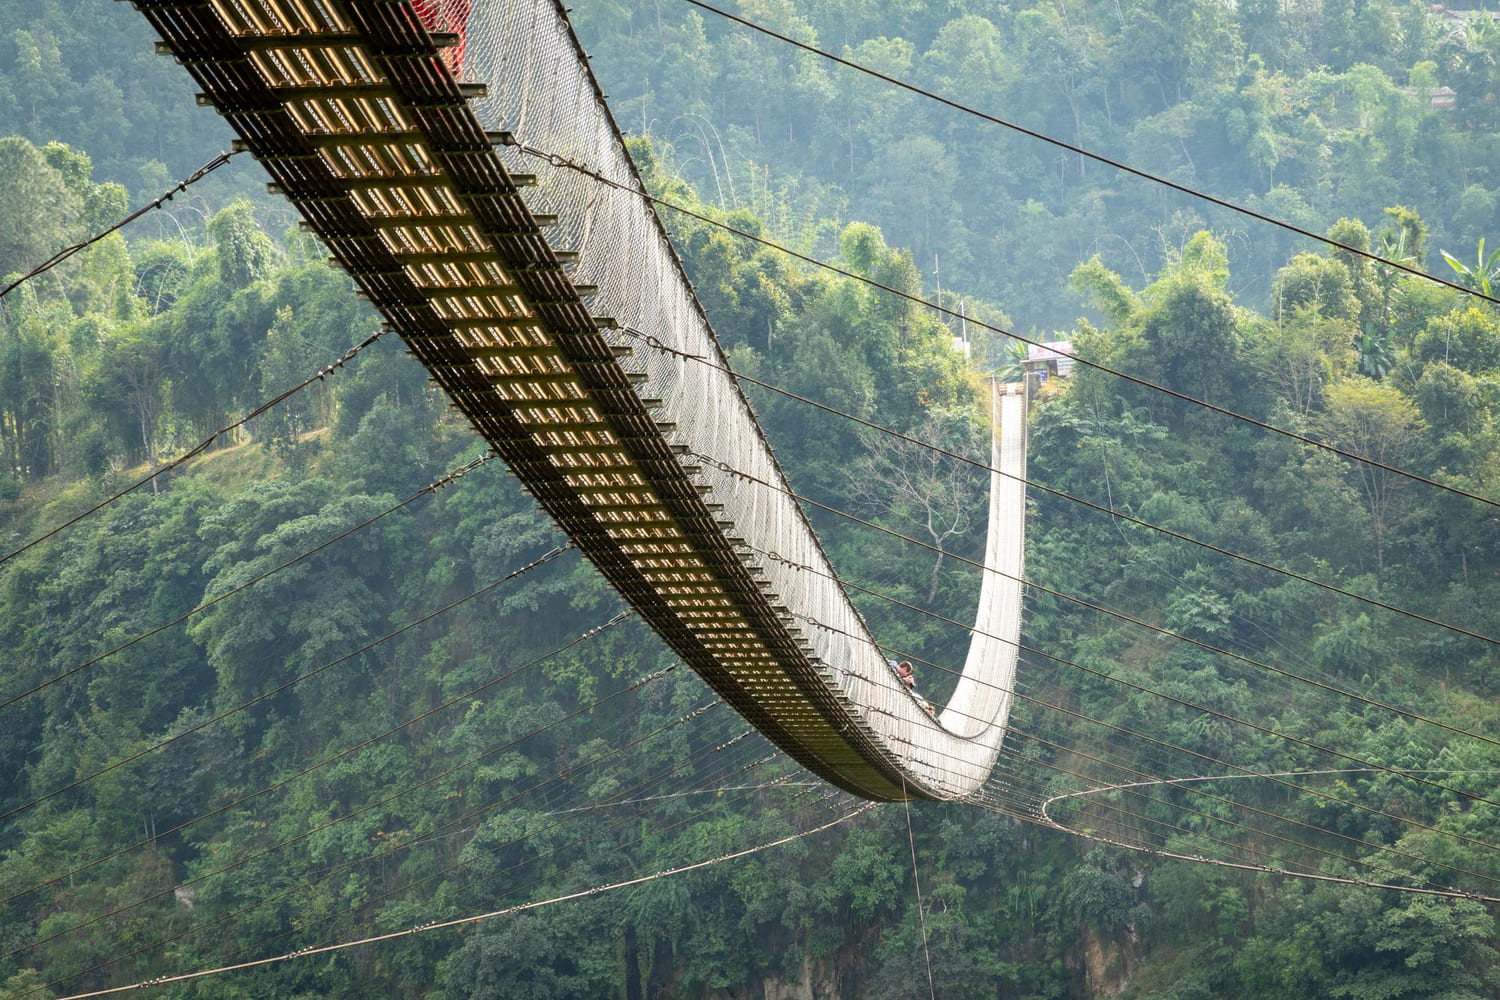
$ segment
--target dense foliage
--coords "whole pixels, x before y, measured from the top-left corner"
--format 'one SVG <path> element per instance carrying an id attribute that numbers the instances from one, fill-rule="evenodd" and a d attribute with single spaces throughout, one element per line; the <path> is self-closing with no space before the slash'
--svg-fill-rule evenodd
<path id="1" fill-rule="evenodd" d="M 333 360 L 379 323 L 287 220 L 210 187 L 200 218 L 112 238 L 0 303 L 0 556 L 135 479 L 145 486 L 0 567 L 1 701 L 46 684 L 0 713 L 0 998 L 54 996 L 548 897 L 777 838 L 831 818 L 829 804 L 720 706 L 641 626 L 627 620 L 549 656 L 615 615 L 619 600 L 568 553 L 386 640 L 384 636 L 500 580 L 558 544 L 557 532 L 492 462 L 278 571 L 481 454 L 477 440 L 388 339 L 181 469 L 149 479 L 161 461 Z M 1168 200 L 1117 197 L 1106 171 L 989 136 L 672 6 L 581 9 L 623 121 L 658 134 L 635 152 L 655 189 L 696 206 L 692 178 L 737 227 L 787 236 L 879 282 L 919 292 L 933 252 L 972 316 L 995 325 L 1066 323 L 1085 357 L 1486 496 L 1500 495 L 1500 315 L 1459 293 Z M 743 4 L 747 14 L 1149 166 L 1426 265 L 1444 248 L 1475 288 L 1494 278 L 1478 240 L 1492 231 L 1493 38 L 1483 23 L 1331 1 L 1286 18 L 1261 4 L 967 10 L 961 5 Z M 1274 878 L 1124 854 L 972 807 L 916 806 L 913 820 L 937 993 L 996 997 L 1483 997 L 1500 995 L 1493 909 L 1474 903 Z M 162 991 L 184 996 L 719 997 L 780 990 L 887 998 L 928 995 L 903 812 L 888 807 L 795 846 L 594 899 Z M 1083 369 L 1034 410 L 1033 477 L 1048 487 L 1485 635 L 1500 634 L 1500 524 L 1492 510 Z M 1309 744 L 1398 767 L 1498 768 L 1496 748 L 1278 677 L 1035 590 L 1028 601 L 1027 644 L 1093 671 L 1028 654 L 1015 749 L 1061 788 L 1122 772 L 1090 766 L 1090 753 L 1151 774 L 1199 774 L 1215 758 L 1266 772 L 1336 765 Z M 1044 586 L 1471 731 L 1496 732 L 1500 653 L 1493 645 L 1413 622 L 1035 492 L 1027 575 Z M 125 5 L 45 3 L 0 11 L 0 181 L 2 202 L 0 261 L 31 263 L 124 210 L 224 142 L 174 67 L 159 61 Z M 984 454 L 977 385 L 934 314 L 677 216 L 665 219 L 737 366 L 788 389 L 970 454 Z M 797 488 L 960 556 L 978 552 L 982 480 L 780 396 L 751 392 Z M 1497 783 L 1482 774 L 1456 779 L 1467 800 L 1367 772 L 1335 786 L 1385 816 L 1269 786 L 1236 786 L 1235 799 L 1341 835 L 1324 871 L 1390 877 L 1390 846 L 1434 861 L 1395 874 L 1494 892 Z M 972 612 L 976 575 L 953 559 L 815 511 L 834 562 L 852 583 L 961 621 Z M 868 594 L 858 599 L 881 639 L 940 663 L 961 662 L 965 632 Z M 685 125 L 716 122 L 693 155 L 719 160 L 724 193 L 685 156 Z M 999 365 L 1014 345 L 976 326 L 975 359 Z M 1407 85 L 1456 89 L 1457 111 L 1431 110 Z M 1195 832 L 1236 838 L 1227 813 L 1191 820 Z M 211 600 L 206 610 L 94 661 Z"/>
<path id="2" fill-rule="evenodd" d="M 1387 205 L 1418 205 L 1442 248 L 1471 248 L 1497 224 L 1496 127 L 1500 37 L 1488 18 L 1445 17 L 1419 0 L 1203 3 L 1192 0 L 1111 0 L 1034 4 L 744 0 L 724 5 L 766 27 L 1020 125 L 1320 232 L 1343 216 L 1375 222 Z M 1247 305 L 1267 304 L 1273 274 L 1293 252 L 1294 238 L 837 66 L 678 1 L 604 0 L 577 6 L 580 31 L 623 126 L 666 143 L 682 171 L 723 206 L 752 208 L 782 234 L 827 245 L 828 220 L 874 220 L 942 286 L 997 303 L 1028 329 L 1046 329 L 1071 322 L 1074 306 L 1055 292 L 1076 263 L 1097 253 L 1117 272 L 1144 277 L 1159 270 L 1193 233 L 1206 225 L 1223 233 L 1234 259 L 1233 290 Z M 1443 268 L 1409 245 L 1400 254 Z"/>

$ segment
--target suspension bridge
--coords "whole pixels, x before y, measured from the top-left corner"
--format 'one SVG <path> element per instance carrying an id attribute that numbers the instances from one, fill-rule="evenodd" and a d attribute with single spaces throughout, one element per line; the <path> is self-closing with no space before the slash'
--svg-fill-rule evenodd
<path id="1" fill-rule="evenodd" d="M 1500 746 L 1496 737 L 1381 701 L 1371 693 L 1061 591 L 1023 576 L 1025 487 L 1350 602 L 1493 647 L 1500 642 L 1479 624 L 1444 621 L 1073 495 L 1027 478 L 1027 389 L 991 385 L 992 446 L 987 462 L 943 451 L 944 458 L 987 470 L 989 530 L 983 561 L 953 558 L 981 571 L 980 607 L 971 627 L 838 577 L 802 509 L 808 504 L 906 544 L 925 544 L 798 495 L 781 471 L 739 387 L 755 378 L 733 374 L 651 205 L 663 203 L 645 191 L 561 6 L 546 0 L 482 4 L 456 0 L 133 0 L 203 90 L 199 102 L 224 114 L 273 181 L 447 395 L 631 605 L 719 694 L 660 726 L 388 848 L 469 833 L 475 816 L 545 790 L 728 704 L 838 792 L 810 782 L 786 802 L 815 789 L 843 815 L 752 846 L 642 874 L 622 870 L 587 887 L 492 910 L 75 995 L 100 996 L 326 954 L 640 885 L 814 836 L 866 811 L 846 798 L 956 800 L 1117 847 L 1234 869 L 1493 904 L 1499 882 L 1485 863 L 1419 851 L 1420 838 L 1490 853 L 1500 848 L 1474 831 L 1411 813 L 1389 793 L 1367 803 L 1343 779 L 1364 775 L 1446 797 L 1456 817 L 1499 802 L 1481 794 L 1494 770 L 1402 767 L 1357 755 L 1319 732 L 1293 733 L 1173 685 L 1020 644 L 1022 588 L 1261 675 L 1277 677 L 1476 745 Z M 943 712 L 930 714 L 890 671 L 887 654 L 919 659 L 920 651 L 882 649 L 845 592 L 883 600 L 969 634 L 969 655 Z M 713 736 L 689 756 L 709 780 L 666 793 L 681 764 L 555 815 L 688 796 L 789 788 L 787 775 L 745 785 L 771 760 L 741 721 Z M 264 858 L 662 679 L 671 666 L 634 680 L 565 716 L 310 829 L 0 954 L 8 959 Z M 557 547 L 499 580 L 162 741 L 79 775 L 1 815 L 3 821 L 231 716 L 563 555 Z M 1165 732 L 1143 717 L 1085 711 L 1063 673 L 1244 737 L 1249 757 Z M 174 834 L 354 754 L 622 622 L 622 612 L 544 656 L 172 828 Z M 1078 363 L 1297 442 L 1492 507 L 1498 501 L 1383 464 L 1082 357 Z M 1361 814 L 1418 836 L 1380 843 L 1276 808 L 1257 787 Z M 2 710 L 308 557 L 316 548 L 1 703 Z M 156 841 L 150 837 L 7 894 L 0 904 L 29 896 Z M 1271 740 L 1328 767 L 1270 770 L 1252 747 Z M 491 460 L 485 455 L 318 547 L 335 542 Z M 301 889 L 292 885 L 180 933 L 196 935 Z M 119 498 L 121 492 L 3 557 L 2 563 Z M 807 263 L 838 270 L 758 236 L 700 217 Z M 234 427 L 334 370 L 333 365 L 243 417 Z M 942 312 L 942 306 L 862 277 L 881 291 Z M 462 861 L 373 898 L 375 902 L 457 869 Z M 1 291 L 8 290 L 102 237 L 91 237 Z M 310 885 L 370 860 L 359 856 L 321 874 Z M 103 956 L 84 976 L 141 953 Z M 1017 649 L 1029 652 L 1027 677 L 1016 679 Z M 1037 724 L 1048 717 L 1065 722 L 1070 736 Z M 907 817 L 914 887 L 919 864 Z"/>
<path id="2" fill-rule="evenodd" d="M 999 753 L 1009 714 L 1020 627 L 1027 396 L 995 383 L 990 519 L 979 611 L 963 673 L 945 710 L 934 714 L 904 686 L 846 593 L 786 480 L 665 234 L 561 5 L 545 0 L 489 5 L 381 0 L 133 0 L 177 59 L 254 156 L 384 318 L 529 491 L 651 627 L 740 714 L 809 770 L 848 791 L 872 800 L 960 799 L 980 793 Z"/>

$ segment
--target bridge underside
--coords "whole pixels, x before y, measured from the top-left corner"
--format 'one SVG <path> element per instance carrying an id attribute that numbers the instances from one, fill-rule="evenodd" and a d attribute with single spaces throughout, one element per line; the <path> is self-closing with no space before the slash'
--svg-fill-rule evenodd
<path id="1" fill-rule="evenodd" d="M 542 230 L 556 220 L 533 212 L 521 195 L 536 179 L 507 170 L 495 147 L 509 137 L 483 129 L 467 103 L 486 88 L 454 80 L 442 52 L 460 39 L 427 31 L 408 3 L 389 0 L 132 0 L 203 89 L 200 102 L 218 108 L 333 255 L 446 392 L 539 502 L 661 637 L 744 717 L 815 774 L 869 799 L 952 798 L 968 786 L 932 779 L 942 768 L 916 769 L 809 640 L 715 493 L 724 488 L 684 454 L 689 445 L 649 393 L 651 376 L 611 330 L 614 320 L 593 315 L 583 300 L 595 290 L 576 278 L 577 255 L 552 245 Z"/>

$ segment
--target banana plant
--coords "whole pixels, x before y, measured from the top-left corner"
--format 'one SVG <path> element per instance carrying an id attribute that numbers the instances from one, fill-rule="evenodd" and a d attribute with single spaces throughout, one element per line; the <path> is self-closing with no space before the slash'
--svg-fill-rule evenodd
<path id="1" fill-rule="evenodd" d="M 1363 327 L 1358 342 L 1360 372 L 1370 378 L 1378 381 L 1384 378 L 1394 366 L 1395 356 L 1391 341 L 1391 330 L 1387 327 L 1383 333 L 1379 332 L 1374 324 L 1366 323 Z"/>
<path id="2" fill-rule="evenodd" d="M 1023 363 L 1027 357 L 1027 345 L 1019 340 L 1008 339 L 1000 351 L 1002 363 L 992 372 L 992 376 L 1003 381 L 1019 381 L 1024 375 L 1024 367 Z"/>
<path id="3" fill-rule="evenodd" d="M 1479 291 L 1487 297 L 1491 296 L 1492 281 L 1500 277 L 1500 247 L 1495 248 L 1486 257 L 1485 248 L 1485 239 L 1481 238 L 1478 243 L 1476 263 L 1474 269 L 1462 263 L 1446 251 L 1440 251 L 1443 258 L 1456 273 L 1459 283 Z"/>

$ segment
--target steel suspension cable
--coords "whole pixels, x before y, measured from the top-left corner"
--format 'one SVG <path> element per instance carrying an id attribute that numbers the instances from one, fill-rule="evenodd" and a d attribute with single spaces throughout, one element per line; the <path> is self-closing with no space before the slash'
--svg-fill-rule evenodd
<path id="1" fill-rule="evenodd" d="M 770 38 L 950 108 L 1068 152 L 1249 218 L 1365 259 L 1369 261 L 1489 302 L 1500 306 L 1500 299 L 1409 265 L 1299 226 L 1114 159 L 987 112 L 817 47 L 700 0 L 682 0 L 687 3 Z"/>
<path id="2" fill-rule="evenodd" d="M 346 351 L 337 359 L 296 385 L 279 393 L 234 421 L 215 431 L 182 454 L 158 467 L 145 476 L 1 557 L 1 565 L 52 538 L 88 517 L 204 452 L 220 437 L 246 424 L 316 382 L 321 382 L 341 369 L 360 352 L 383 336 L 384 330 L 378 330 Z"/>
<path id="3" fill-rule="evenodd" d="M 991 466 L 987 462 L 969 457 L 793 392 L 775 384 L 718 364 L 711 359 L 678 350 L 662 343 L 654 337 L 621 326 L 620 331 L 653 349 L 715 368 L 743 382 L 755 385 L 794 401 L 834 415 L 866 428 L 1007 479 L 1020 482 L 1041 492 L 1220 555 L 1376 608 L 1493 645 L 1500 645 L 1500 638 L 1481 633 L 1324 582 L 1279 565 L 1269 563 L 1115 509 Z"/>
<path id="4" fill-rule="evenodd" d="M 850 271 L 702 213 L 618 181 L 559 155 L 513 140 L 518 151 L 589 178 L 607 186 L 715 227 L 795 259 L 940 313 L 947 316 L 1033 346 L 1046 347 L 1045 343 L 960 313 L 912 293 Z M 1258 428 L 1391 474 L 1486 505 L 1500 507 L 1500 499 L 1492 498 L 1391 465 L 1151 381 L 1073 353 L 1071 357 L 1079 364 Z M 751 381 L 747 375 L 736 376 Z"/>
<path id="5" fill-rule="evenodd" d="M 1103 614 L 1131 625 L 1280 676 L 1450 733 L 1500 747 L 1500 740 L 1422 715 L 1349 690 L 1183 634 L 1118 610 L 985 565 L 982 561 L 943 549 L 936 545 L 882 525 L 832 505 L 821 502 L 739 469 L 716 457 L 690 451 L 685 455 L 710 464 L 728 474 L 782 494 L 802 503 L 902 541 L 942 555 L 958 563 L 1020 583 L 1024 586 L 1094 612 Z M 1500 807 L 1500 801 L 1483 800 Z"/>
<path id="6" fill-rule="evenodd" d="M 112 647 L 79 665 L 16 694 L 0 704 L 2 710 L 61 681 L 69 678 L 136 644 L 175 626 L 282 571 L 291 567 L 380 520 L 404 508 L 427 494 L 437 492 L 498 456 L 490 452 L 441 477 L 399 502 L 360 522 L 291 559 L 281 563 L 215 596 L 177 617 L 152 628 Z"/>
<path id="7" fill-rule="evenodd" d="M 0 300 L 22 284 L 43 274 L 69 258 L 123 228 L 127 225 L 150 212 L 161 208 L 178 194 L 185 191 L 239 155 L 239 151 L 221 152 L 156 199 L 139 208 L 104 230 L 80 242 L 65 248 L 0 289 Z"/>

